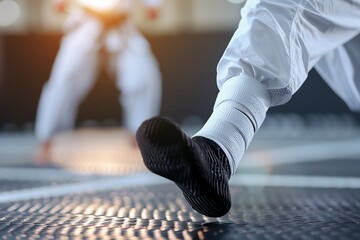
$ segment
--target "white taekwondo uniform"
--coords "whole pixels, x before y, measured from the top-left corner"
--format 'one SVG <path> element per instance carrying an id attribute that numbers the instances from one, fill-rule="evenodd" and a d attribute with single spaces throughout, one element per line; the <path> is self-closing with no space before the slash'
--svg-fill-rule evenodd
<path id="1" fill-rule="evenodd" d="M 310 70 L 314 67 L 329 85 L 344 101 L 351 110 L 360 110 L 360 0 L 248 0 L 241 11 L 241 20 L 220 61 L 217 68 L 217 80 L 219 91 L 212 114 L 206 124 L 196 135 L 206 137 L 218 143 L 226 154 L 229 160 L 233 175 L 254 134 L 258 130 L 264 119 L 268 108 L 286 103 L 305 81 Z"/>
<path id="2" fill-rule="evenodd" d="M 148 42 L 130 21 L 125 19 L 115 25 L 107 26 L 97 17 L 82 8 L 78 8 L 70 13 L 64 24 L 65 35 L 62 40 L 60 49 L 57 55 L 49 80 L 44 87 L 40 99 L 35 128 L 36 137 L 41 141 L 49 140 L 58 132 L 73 128 L 79 105 L 94 84 L 99 70 L 101 59 L 99 55 L 100 48 L 105 47 L 108 58 L 109 68 L 116 77 L 116 85 L 121 91 L 119 101 L 123 108 L 124 127 L 134 133 L 138 127 L 145 119 L 159 114 L 161 98 L 161 74 L 156 60 L 152 53 Z M 98 10 L 105 12 L 110 11 L 110 16 L 126 16 L 130 10 L 133 0 L 79 0 L 80 5 L 90 3 L 88 7 L 91 11 L 94 3 L 100 3 Z M 160 0 L 144 0 L 144 4 L 150 7 L 156 7 L 160 4 Z"/>

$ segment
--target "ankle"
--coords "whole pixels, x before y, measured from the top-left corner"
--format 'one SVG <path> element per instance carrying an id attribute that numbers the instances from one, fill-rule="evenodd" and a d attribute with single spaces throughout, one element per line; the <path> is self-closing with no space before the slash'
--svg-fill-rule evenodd
<path id="1" fill-rule="evenodd" d="M 211 154 L 211 156 L 215 156 L 214 160 L 219 164 L 222 166 L 224 172 L 229 179 L 231 175 L 231 169 L 228 158 L 227 157 L 225 153 L 217 143 L 210 139 L 204 137 L 198 136 L 196 136 L 192 138 L 199 146 L 203 150 L 207 151 L 207 154 Z"/>

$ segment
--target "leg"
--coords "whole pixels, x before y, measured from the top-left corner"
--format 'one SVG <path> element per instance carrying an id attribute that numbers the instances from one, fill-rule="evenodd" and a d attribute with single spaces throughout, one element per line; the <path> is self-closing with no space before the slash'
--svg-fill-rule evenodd
<path id="1" fill-rule="evenodd" d="M 124 125 L 129 131 L 135 135 L 135 132 L 143 121 L 160 113 L 161 99 L 161 74 L 156 60 L 152 53 L 149 45 L 145 38 L 130 25 L 126 25 L 121 33 L 126 40 L 123 48 L 116 58 L 116 65 L 117 85 L 121 92 L 119 101 L 122 106 L 124 115 Z"/>
<path id="2" fill-rule="evenodd" d="M 242 11 L 242 19 L 238 28 L 219 62 L 217 80 L 220 91 L 217 97 L 213 113 L 203 128 L 197 135 L 211 139 L 219 144 L 225 152 L 229 159 L 233 175 L 235 172 L 238 164 L 251 141 L 253 136 L 262 124 L 268 108 L 286 103 L 305 81 L 309 72 L 323 55 L 347 42 L 359 33 L 360 15 L 360 1 L 352 3 L 345 1 L 321 1 L 317 0 L 301 1 L 286 0 L 281 2 L 270 0 L 262 1 L 248 1 Z M 253 131 L 249 126 L 249 121 L 253 127 Z M 268 38 L 262 38 L 264 33 Z"/>
<path id="3" fill-rule="evenodd" d="M 93 21 L 85 22 L 80 25 L 67 34 L 62 41 L 61 46 L 53 67 L 49 81 L 44 87 L 39 103 L 35 128 L 35 134 L 48 152 L 51 138 L 57 133 L 72 128 L 74 125 L 77 109 L 80 103 L 87 93 L 93 84 L 95 79 L 98 62 L 97 56 L 98 48 L 98 38 L 101 32 L 100 25 Z"/>
<path id="4" fill-rule="evenodd" d="M 360 19 L 360 2 L 337 1 L 333 0 L 326 1 L 316 0 L 301 1 L 287 0 L 281 2 L 273 0 L 247 1 L 242 11 L 242 18 L 238 28 L 225 51 L 218 65 L 218 84 L 220 91 L 216 100 L 213 112 L 209 119 L 200 131 L 192 138 L 187 137 L 176 125 L 163 119 L 155 118 L 145 122 L 139 129 L 137 136 L 140 148 L 145 162 L 152 171 L 174 181 L 178 184 L 183 182 L 181 175 L 186 174 L 187 184 L 181 186 L 185 196 L 190 194 L 196 201 L 188 201 L 195 210 L 210 216 L 220 216 L 227 212 L 230 201 L 230 194 L 221 192 L 228 188 L 227 176 L 235 173 L 237 166 L 254 135 L 261 125 L 266 115 L 268 108 L 287 102 L 299 88 L 305 80 L 309 71 L 324 54 L 340 46 L 359 33 Z M 215 208 L 203 210 L 202 206 L 210 206 L 210 202 L 215 203 Z M 175 160 L 178 166 L 182 166 L 181 170 L 171 167 Z M 216 150 L 210 152 L 203 146 L 199 142 Z M 167 160 L 170 173 L 163 166 Z M 226 186 L 221 189 L 216 188 L 221 182 Z M 170 125 L 173 131 L 160 131 L 160 129 L 168 129 Z M 226 156 L 226 163 L 222 163 L 222 156 Z M 203 185 L 205 179 L 212 184 Z M 230 169 L 230 174 L 225 170 Z"/>

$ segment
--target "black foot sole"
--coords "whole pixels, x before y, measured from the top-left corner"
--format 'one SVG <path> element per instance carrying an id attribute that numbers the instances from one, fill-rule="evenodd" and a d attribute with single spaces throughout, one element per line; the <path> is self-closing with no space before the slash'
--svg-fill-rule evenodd
<path id="1" fill-rule="evenodd" d="M 182 191 L 185 198 L 194 210 L 211 217 L 217 217 L 225 215 L 230 210 L 231 204 L 231 200 L 228 182 L 228 176 L 216 152 L 208 146 L 214 143 L 212 141 L 201 137 L 189 138 L 181 128 L 166 118 L 156 117 L 144 122 L 137 131 L 137 141 L 145 164 L 149 170 L 174 182 Z"/>

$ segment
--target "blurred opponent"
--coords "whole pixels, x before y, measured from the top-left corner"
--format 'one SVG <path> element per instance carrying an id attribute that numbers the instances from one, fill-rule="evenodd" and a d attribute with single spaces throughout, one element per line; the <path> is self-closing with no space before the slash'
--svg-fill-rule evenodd
<path id="1" fill-rule="evenodd" d="M 52 0 L 56 11 L 66 12 L 70 5 L 75 6 L 71 10 L 64 24 L 64 36 L 51 73 L 49 81 L 44 86 L 39 103 L 35 128 L 35 134 L 41 144 L 36 159 L 38 163 L 48 163 L 52 137 L 59 132 L 72 129 L 75 123 L 78 107 L 93 87 L 102 63 L 100 52 L 105 51 L 106 55 L 106 66 L 110 73 L 116 75 L 116 84 L 121 93 L 119 101 L 123 109 L 124 127 L 133 134 L 139 126 L 145 119 L 159 114 L 161 98 L 161 74 L 156 60 L 151 50 L 148 42 L 129 19 L 129 14 L 134 5 L 134 0 L 79 0 L 75 1 L 65 0 Z M 143 0 L 148 19 L 156 19 L 161 5 L 161 0 Z"/>

